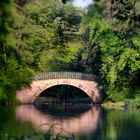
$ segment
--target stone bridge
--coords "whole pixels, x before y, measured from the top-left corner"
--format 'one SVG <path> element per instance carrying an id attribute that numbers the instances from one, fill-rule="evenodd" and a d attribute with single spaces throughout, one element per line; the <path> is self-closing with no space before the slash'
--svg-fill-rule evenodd
<path id="1" fill-rule="evenodd" d="M 31 85 L 30 86 L 30 87 L 23 88 L 19 90 L 17 90 L 16 94 L 16 98 L 23 103 L 33 103 L 40 94 L 45 90 L 51 87 L 59 85 L 68 85 L 73 86 L 80 89 L 81 90 L 90 97 L 93 101 L 93 103 L 100 103 L 101 101 L 101 92 L 98 85 L 97 80 L 97 79 L 94 75 L 76 72 L 48 72 L 50 73 L 45 73 L 39 74 L 33 77 L 33 80 Z"/>

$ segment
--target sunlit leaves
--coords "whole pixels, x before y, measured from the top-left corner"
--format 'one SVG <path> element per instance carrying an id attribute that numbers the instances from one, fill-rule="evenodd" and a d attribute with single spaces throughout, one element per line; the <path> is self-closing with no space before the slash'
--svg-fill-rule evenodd
<path id="1" fill-rule="evenodd" d="M 63 64 L 61 63 L 65 64 L 71 61 L 72 57 L 75 55 L 71 55 L 72 51 L 71 46 L 69 46 L 70 42 L 73 44 L 75 41 L 79 39 L 79 27 L 82 17 L 79 11 L 75 8 L 71 6 L 67 5 L 63 5 L 60 1 L 50 0 L 48 1 L 43 0 L 39 1 L 31 2 L 23 7 L 26 12 L 26 16 L 23 21 L 24 22 L 19 23 L 22 25 L 17 25 L 16 31 L 21 35 L 17 37 L 19 49 L 19 51 L 22 56 L 22 62 L 26 64 L 29 67 L 35 70 L 36 72 L 41 71 L 47 71 L 51 69 L 52 70 L 55 65 L 57 66 L 53 69 L 57 70 L 58 66 L 58 65 Z M 51 66 L 50 64 L 51 61 Z"/>
<path id="2" fill-rule="evenodd" d="M 109 99 L 114 101 L 121 100 L 128 96 L 129 93 L 128 90 L 130 86 L 134 80 L 136 76 L 136 75 L 140 69 L 140 61 L 139 63 L 140 55 L 139 57 L 140 52 L 139 45 L 140 47 L 139 36 L 139 32 L 133 35 L 125 35 L 113 30 L 113 28 L 107 24 L 108 23 L 103 20 L 97 20 L 93 18 L 89 25 L 90 31 L 89 36 L 90 34 L 89 44 L 93 44 L 93 46 L 100 46 L 99 49 L 100 47 L 101 56 L 95 55 L 97 52 L 92 51 L 93 55 L 97 57 L 98 61 L 100 60 L 101 62 L 101 69 L 97 70 L 101 73 L 100 81 L 104 91 L 108 94 Z M 91 65 L 94 65 L 93 72 L 94 70 L 96 65 L 94 63 Z M 88 49 L 89 51 L 91 45 L 90 45 Z M 94 58 L 89 58 L 92 59 L 96 59 Z"/>

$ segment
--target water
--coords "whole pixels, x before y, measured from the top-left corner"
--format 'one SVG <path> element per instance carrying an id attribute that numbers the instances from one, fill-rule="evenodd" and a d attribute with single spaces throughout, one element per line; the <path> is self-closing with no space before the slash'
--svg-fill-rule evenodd
<path id="1" fill-rule="evenodd" d="M 38 107 L 38 110 L 35 106 L 29 105 L 20 105 L 22 106 L 10 107 L 0 107 L 0 140 L 44 140 L 43 137 L 50 129 L 53 134 L 63 133 L 63 135 L 67 135 L 68 137 L 72 137 L 76 140 L 140 140 L 140 110 L 106 110 L 98 106 L 68 106 L 62 107 L 64 106 L 44 106 Z"/>

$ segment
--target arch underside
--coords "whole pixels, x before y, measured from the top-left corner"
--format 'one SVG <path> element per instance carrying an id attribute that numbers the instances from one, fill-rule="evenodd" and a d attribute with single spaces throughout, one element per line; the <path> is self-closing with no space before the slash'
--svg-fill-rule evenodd
<path id="1" fill-rule="evenodd" d="M 79 80 L 73 79 L 52 79 L 48 80 L 43 80 L 33 81 L 32 86 L 31 84 L 31 88 L 21 89 L 23 90 L 17 91 L 17 100 L 18 98 L 21 102 L 26 103 L 33 103 L 36 99 L 43 91 L 48 89 L 54 86 L 61 85 L 69 85 L 77 88 L 81 90 L 86 94 L 92 99 L 94 103 L 96 103 L 100 102 L 100 92 L 96 82 L 94 81 Z"/>
<path id="2" fill-rule="evenodd" d="M 56 98 L 57 96 L 57 99 L 61 99 L 61 98 L 69 100 L 69 99 L 72 100 L 71 96 L 72 97 L 73 95 L 73 99 L 75 94 L 76 98 L 78 99 L 83 98 L 87 99 L 87 97 L 89 101 L 92 101 L 92 98 L 82 89 L 76 86 L 75 86 L 68 84 L 56 84 L 58 85 L 54 85 L 43 90 L 42 91 L 42 92 L 38 94 L 38 95 L 33 102 L 36 102 L 37 100 L 37 98 L 42 97 L 47 97 L 45 98 L 49 97 Z M 56 92 L 52 92 L 52 91 L 50 92 L 49 90 L 54 90 L 52 89 L 57 89 L 58 93 Z M 61 88 L 63 85 L 63 91 L 62 91 L 61 90 Z M 75 91 L 79 91 L 77 96 L 76 96 L 77 92 Z M 69 96 L 65 98 L 65 96 L 67 96 L 68 94 L 69 93 Z M 60 94 L 62 95 L 59 96 L 59 95 Z M 76 92 L 71 92 L 74 91 Z M 57 94 L 56 96 L 54 95 Z M 59 88 L 60 90 L 59 92 Z M 62 92 L 61 93 L 60 92 L 61 91 Z M 80 93 L 82 94 L 79 94 Z"/>

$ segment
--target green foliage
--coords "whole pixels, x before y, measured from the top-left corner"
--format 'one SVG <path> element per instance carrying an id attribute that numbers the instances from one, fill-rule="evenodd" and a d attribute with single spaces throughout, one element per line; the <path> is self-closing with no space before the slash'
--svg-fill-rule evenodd
<path id="1" fill-rule="evenodd" d="M 0 7 L 2 7 L 0 10 L 0 64 L 1 68 L 0 73 L 0 101 L 12 101 L 15 97 L 15 92 L 17 89 L 27 85 L 31 82 L 31 78 L 33 74 L 44 71 L 54 71 L 61 70 L 67 67 L 68 63 L 75 57 L 75 54 L 81 46 L 81 43 L 76 41 L 79 39 L 79 27 L 82 17 L 78 10 L 70 6 L 64 5 L 60 1 L 50 0 L 47 1 L 43 0 L 39 1 L 23 0 L 17 0 L 13 1 L 7 0 L 0 3 Z"/>
<path id="2" fill-rule="evenodd" d="M 134 0 L 112 0 L 111 3 L 111 8 L 110 12 L 112 19 L 112 25 L 114 26 L 114 30 L 116 30 L 116 29 L 120 32 L 126 33 L 127 34 L 131 33 L 137 29 L 138 26 L 139 28 L 139 13 L 138 15 L 135 7 L 136 1 Z"/>
<path id="3" fill-rule="evenodd" d="M 73 50 L 71 46 L 76 45 L 77 49 L 76 51 L 77 51 L 79 47 L 77 41 L 79 37 L 78 32 L 80 23 L 82 18 L 78 10 L 70 6 L 65 5 L 65 6 L 61 3 L 57 1 L 45 1 L 43 0 L 39 2 L 32 2 L 26 5 L 25 5 L 24 9 L 26 12 L 26 16 L 23 20 L 22 22 L 18 23 L 15 27 L 16 29 L 19 52 L 23 57 L 21 58 L 21 62 L 23 63 L 32 69 L 34 69 L 36 72 L 45 71 L 55 70 L 56 71 L 60 69 L 62 70 L 67 64 L 74 57 Z"/>
<path id="4" fill-rule="evenodd" d="M 139 75 L 140 65 L 140 46 L 139 41 L 140 35 L 139 37 L 140 30 L 138 26 L 134 26 L 134 23 L 133 25 L 128 27 L 127 25 L 123 28 L 122 26 L 121 31 L 119 26 L 114 29 L 114 23 L 112 24 L 109 19 L 108 21 L 106 15 L 105 17 L 101 19 L 99 15 L 100 15 L 103 16 L 101 12 L 95 15 L 90 15 L 93 17 L 90 17 L 89 13 L 83 22 L 82 28 L 85 29 L 85 35 L 87 36 L 85 40 L 84 41 L 86 45 L 83 50 L 82 59 L 87 63 L 84 63 L 85 67 L 86 67 L 86 71 L 90 71 L 98 75 L 99 77 L 100 84 L 103 91 L 108 95 L 108 99 L 115 102 L 118 101 L 125 99 L 127 97 L 133 97 L 134 95 L 135 94 L 130 94 L 129 90 L 135 85 L 137 80 L 138 80 L 137 76 Z M 117 19 L 119 23 L 117 24 L 122 24 L 122 23 L 121 19 Z M 135 17 L 132 15 L 128 14 L 129 18 Z M 95 6 L 94 4 L 93 7 L 100 4 L 95 2 Z M 87 19 L 90 19 L 89 23 L 87 26 Z M 134 7 L 131 7 L 132 12 Z M 127 7 L 130 3 L 127 3 Z M 126 22 L 123 22 L 124 26 Z M 126 4 L 125 6 L 122 8 L 125 8 Z"/>
<path id="5" fill-rule="evenodd" d="M 138 1 L 122 0 L 112 0 L 111 2 L 107 0 L 95 0 L 93 5 L 90 6 L 87 13 L 82 12 L 69 5 L 64 5 L 62 2 L 53 0 L 33 0 L 13 0 L 15 1 L 6 0 L 0 3 L 0 59 L 0 101 L 12 100 L 15 96 L 15 90 L 30 83 L 33 74 L 45 71 L 59 71 L 70 70 L 86 72 L 96 74 L 99 78 L 99 80 L 102 90 L 107 93 L 109 100 L 116 101 L 122 100 L 127 97 L 127 98 L 135 96 L 134 94 L 130 94 L 129 89 L 138 85 L 140 73 L 140 28 L 139 24 L 140 14 L 140 9 L 138 5 Z"/>
<path id="6" fill-rule="evenodd" d="M 13 15 L 14 7 L 12 7 L 12 2 L 9 0 L 5 0 L 7 1 L 0 2 L 0 7 L 2 7 L 0 10 L 1 17 L 0 20 L 0 101 L 3 102 L 7 101 L 11 101 L 15 100 L 15 91 L 16 89 L 29 84 L 30 82 L 30 80 L 29 75 L 31 78 L 32 73 L 30 69 L 21 65 L 18 60 L 19 56 L 19 55 L 16 49 L 16 40 L 15 40 L 13 28 L 14 24 L 14 20 Z"/>

